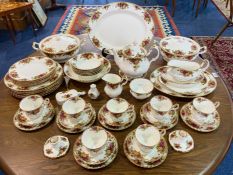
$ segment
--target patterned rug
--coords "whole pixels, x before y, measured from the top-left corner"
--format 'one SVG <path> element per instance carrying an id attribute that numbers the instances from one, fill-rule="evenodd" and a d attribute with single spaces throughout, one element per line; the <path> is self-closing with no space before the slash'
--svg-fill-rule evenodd
<path id="1" fill-rule="evenodd" d="M 233 100 L 233 37 L 221 37 L 217 40 L 213 46 L 211 46 L 211 43 L 214 39 L 214 37 L 191 37 L 201 45 L 204 45 L 208 47 L 208 49 L 207 53 L 203 54 L 202 57 L 207 59 L 211 61 L 212 66 L 221 77 L 224 81 L 228 88 L 232 98 Z"/>
<path id="2" fill-rule="evenodd" d="M 53 32 L 53 34 L 61 33 L 74 34 L 76 35 L 86 33 L 88 22 L 89 19 L 92 14 L 99 6 L 80 6 L 70 5 L 72 6 L 67 7 L 67 9 L 59 21 Z M 156 28 L 154 35 L 158 37 L 164 37 L 172 35 L 180 35 L 180 34 L 174 22 L 166 8 L 167 7 L 159 6 L 145 6 L 144 8 L 150 13 L 154 21 L 155 25 L 155 30 Z"/>

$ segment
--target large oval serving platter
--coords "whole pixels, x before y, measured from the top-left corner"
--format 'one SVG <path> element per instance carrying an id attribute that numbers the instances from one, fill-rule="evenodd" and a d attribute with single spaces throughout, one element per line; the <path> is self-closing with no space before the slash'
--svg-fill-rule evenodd
<path id="1" fill-rule="evenodd" d="M 149 44 L 152 39 L 154 30 L 154 24 L 153 20 L 148 12 L 147 12 L 141 7 L 135 4 L 130 3 L 126 2 L 114 2 L 116 3 L 111 3 L 99 8 L 92 16 L 89 21 L 89 35 L 91 40 L 96 47 L 102 50 L 103 48 L 110 49 L 121 49 L 126 46 L 130 44 L 137 43 L 141 45 L 141 46 L 145 46 Z"/>

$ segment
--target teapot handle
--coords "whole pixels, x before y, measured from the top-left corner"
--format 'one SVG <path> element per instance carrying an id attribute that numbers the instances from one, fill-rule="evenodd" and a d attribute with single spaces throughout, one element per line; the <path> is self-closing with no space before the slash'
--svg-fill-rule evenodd
<path id="1" fill-rule="evenodd" d="M 202 62 L 200 67 L 203 72 L 206 71 L 209 66 L 209 61 L 206 59 L 204 59 L 203 62 Z"/>
<path id="2" fill-rule="evenodd" d="M 156 42 L 153 43 L 155 44 L 153 44 L 151 49 L 150 50 L 147 54 L 148 57 L 154 49 L 155 50 L 157 51 L 157 53 L 156 57 L 155 57 L 150 60 L 150 64 L 158 59 L 160 54 L 159 55 L 160 52 Z"/>

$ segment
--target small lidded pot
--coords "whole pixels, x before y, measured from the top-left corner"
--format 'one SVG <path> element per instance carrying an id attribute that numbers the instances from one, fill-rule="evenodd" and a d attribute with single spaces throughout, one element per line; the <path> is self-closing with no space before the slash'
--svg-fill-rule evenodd
<path id="1" fill-rule="evenodd" d="M 128 80 L 126 77 L 123 77 L 123 78 L 116 74 L 109 73 L 105 75 L 102 77 L 102 81 L 103 79 L 106 83 L 106 86 L 104 88 L 105 93 L 111 98 L 113 98 L 117 97 L 121 94 L 123 90 L 123 86 L 127 84 Z"/>
<path id="2" fill-rule="evenodd" d="M 131 95 L 137 99 L 142 100 L 150 97 L 152 93 L 154 87 L 152 82 L 150 80 L 142 78 L 139 78 L 132 80 L 129 85 L 130 87 L 130 91 Z"/>
<path id="3" fill-rule="evenodd" d="M 155 127 L 152 125 L 147 124 L 143 124 L 138 126 L 135 132 L 135 137 L 137 142 L 136 142 L 139 147 L 140 148 L 142 152 L 147 153 L 151 151 L 154 148 L 160 143 L 162 137 L 166 134 L 166 130 L 160 130 Z"/>
<path id="4" fill-rule="evenodd" d="M 57 104 L 60 105 L 61 105 L 66 101 L 71 98 L 72 98 L 76 97 L 80 95 L 77 91 L 78 90 L 72 89 L 70 90 L 65 91 L 61 92 L 58 92 L 55 97 L 56 97 Z"/>
<path id="5" fill-rule="evenodd" d="M 83 133 L 81 137 L 81 142 L 86 149 L 87 147 L 87 149 L 90 153 L 95 155 L 95 153 L 97 153 L 103 149 L 106 144 L 108 137 L 107 132 L 101 127 L 97 126 L 93 126 L 88 129 L 86 129 Z"/>
<path id="6" fill-rule="evenodd" d="M 158 96 L 154 96 L 150 101 L 150 105 L 153 112 L 154 111 L 159 114 L 162 115 L 164 115 L 168 113 L 172 110 L 177 110 L 179 108 L 179 104 L 175 104 L 173 105 L 172 101 L 167 97 L 160 95 L 156 95 Z"/>

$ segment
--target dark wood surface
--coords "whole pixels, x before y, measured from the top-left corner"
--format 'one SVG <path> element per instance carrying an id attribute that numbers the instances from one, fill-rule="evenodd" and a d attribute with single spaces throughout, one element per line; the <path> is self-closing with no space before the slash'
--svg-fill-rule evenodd
<path id="1" fill-rule="evenodd" d="M 93 174 L 91 175 L 114 174 L 122 175 L 153 174 L 211 174 L 222 160 L 228 149 L 231 142 L 233 129 L 232 104 L 228 91 L 220 78 L 217 78 L 218 85 L 216 91 L 206 97 L 214 101 L 220 101 L 222 105 L 218 108 L 221 118 L 221 122 L 220 126 L 216 131 L 209 133 L 200 133 L 191 129 L 180 120 L 177 126 L 176 126 L 167 133 L 176 129 L 183 129 L 189 132 L 192 136 L 195 142 L 195 148 L 189 153 L 182 153 L 176 152 L 169 146 L 169 151 L 168 156 L 164 163 L 158 167 L 151 169 L 145 169 L 137 167 L 130 163 L 124 154 L 122 146 L 124 139 L 128 133 L 142 123 L 139 116 L 140 107 L 150 99 L 139 101 L 133 98 L 130 94 L 128 85 L 125 86 L 121 96 L 136 106 L 137 117 L 136 122 L 129 128 L 125 130 L 115 132 L 111 131 L 117 138 L 119 145 L 119 151 L 117 157 L 108 167 L 98 170 L 87 170 L 78 165 L 74 160 L 72 151 L 74 142 L 80 134 L 67 134 L 59 130 L 54 120 L 46 127 L 34 132 L 23 132 L 14 127 L 12 120 L 14 114 L 18 107 L 19 100 L 11 96 L 1 80 L 0 84 L 0 159 L 0 166 L 6 174 L 29 175 L 54 175 Z M 42 151 L 44 142 L 50 137 L 58 134 L 67 136 L 70 141 L 70 150 L 66 156 L 55 160 L 48 159 L 44 156 Z M 94 105 L 96 113 L 105 102 L 109 99 L 103 92 L 104 81 L 98 81 L 96 84 L 101 93 L 99 100 L 90 100 L 87 95 L 83 98 Z M 71 81 L 70 88 L 88 91 L 90 85 Z M 165 64 L 161 57 L 154 63 L 153 63 L 148 74 L 157 67 Z M 170 97 L 174 102 L 178 102 L 181 106 L 186 103 L 191 101 L 191 99 L 185 99 Z M 55 93 L 65 89 L 64 83 L 56 92 L 48 96 L 56 107 L 55 97 Z M 118 72 L 118 69 L 112 61 L 112 67 L 111 72 Z M 93 50 L 93 47 L 84 47 L 81 51 Z M 154 90 L 153 95 L 162 94 Z M 95 125 L 100 125 L 96 119 Z M 168 134 L 165 135 L 166 141 Z"/>

